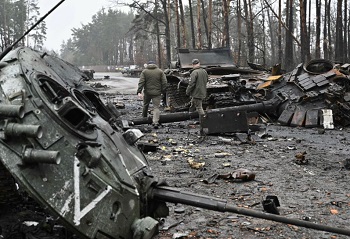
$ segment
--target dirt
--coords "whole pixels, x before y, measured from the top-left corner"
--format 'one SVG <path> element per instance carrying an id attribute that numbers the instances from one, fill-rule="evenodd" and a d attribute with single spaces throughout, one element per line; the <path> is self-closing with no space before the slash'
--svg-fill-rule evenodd
<path id="1" fill-rule="evenodd" d="M 159 129 L 154 129 L 149 125 L 134 126 L 145 134 L 142 140 L 158 145 L 156 151 L 146 153 L 151 168 L 155 175 L 166 180 L 169 185 L 194 193 L 227 200 L 232 206 L 264 212 L 262 203 L 268 195 L 277 197 L 280 206 L 276 208 L 281 216 L 333 227 L 349 229 L 350 208 L 349 164 L 348 166 L 350 132 L 348 128 L 338 128 L 327 130 L 321 128 L 285 127 L 273 122 L 259 124 L 260 130 L 253 132 L 249 135 L 245 133 L 200 136 L 200 125 L 195 120 L 163 124 Z M 341 235 L 263 219 L 246 216 L 234 213 L 225 213 L 179 204 L 168 203 L 170 215 L 162 221 L 159 234 L 155 239 L 176 238 L 348 238 Z M 130 120 L 141 117 L 142 103 L 133 95 L 116 95 L 114 100 L 126 104 L 121 118 Z M 246 181 L 232 178 L 228 179 L 217 178 L 213 181 L 209 180 L 215 175 L 233 175 L 238 169 L 245 169 L 255 174 L 255 179 Z M 190 165 L 191 159 L 195 164 Z"/>

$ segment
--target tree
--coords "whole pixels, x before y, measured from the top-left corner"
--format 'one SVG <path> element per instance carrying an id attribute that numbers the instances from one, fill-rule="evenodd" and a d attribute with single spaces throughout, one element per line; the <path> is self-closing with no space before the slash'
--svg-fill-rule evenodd
<path id="1" fill-rule="evenodd" d="M 321 54 L 320 37 L 321 31 L 321 2 L 320 0 L 316 0 L 316 44 L 315 42 L 316 46 L 315 57 L 318 58 L 320 58 Z"/>
<path id="2" fill-rule="evenodd" d="M 337 7 L 336 26 L 336 32 L 335 51 L 335 59 L 342 62 L 344 60 L 343 53 L 343 29 L 342 10 L 342 0 L 337 0 Z"/>
<path id="3" fill-rule="evenodd" d="M 306 23 L 307 9 L 306 11 L 307 1 L 305 0 L 300 0 L 300 19 L 301 25 L 300 29 L 301 43 L 301 59 L 304 63 L 307 59 L 308 62 L 310 59 L 310 48 L 308 38 L 307 27 Z"/>
<path id="4" fill-rule="evenodd" d="M 35 49 L 42 50 L 43 45 L 46 38 L 46 29 L 47 31 L 46 23 L 43 21 L 34 29 L 28 34 L 27 39 L 27 46 L 31 46 Z M 38 4 L 38 0 L 28 0 L 27 3 L 27 14 L 26 18 L 27 20 L 25 26 L 26 24 L 26 29 L 24 30 L 27 30 L 32 26 L 39 20 L 39 16 L 40 14 Z"/>
<path id="5" fill-rule="evenodd" d="M 37 5 L 37 0 L 20 0 L 16 1 L 2 0 L 0 4 L 0 48 L 3 50 L 12 45 L 16 41 L 21 38 L 26 31 L 38 21 L 39 12 L 39 8 Z M 24 37 L 19 44 L 31 46 L 37 49 L 42 49 L 43 41 L 45 40 L 46 30 L 46 25 L 43 20 L 40 24 L 27 35 L 27 42 Z M 32 41 L 28 40 L 31 39 Z"/>
<path id="6" fill-rule="evenodd" d="M 293 67 L 293 48 L 292 33 L 292 29 L 294 29 L 294 23 L 293 18 L 294 20 L 293 13 L 293 0 L 287 0 L 286 3 L 287 15 L 286 22 L 288 23 L 287 28 L 288 26 L 289 31 L 286 31 L 285 44 L 285 65 L 287 70 L 291 70 Z"/>

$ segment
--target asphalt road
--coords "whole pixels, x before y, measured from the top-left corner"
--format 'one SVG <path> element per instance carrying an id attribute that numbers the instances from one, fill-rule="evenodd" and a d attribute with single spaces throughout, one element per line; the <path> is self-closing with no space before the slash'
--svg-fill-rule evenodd
<path id="1" fill-rule="evenodd" d="M 119 72 L 96 72 L 95 74 L 94 72 L 94 77 L 97 81 L 101 80 L 103 82 L 100 82 L 101 84 L 106 85 L 111 87 L 111 91 L 115 91 L 116 89 L 118 93 L 125 94 L 136 94 L 138 82 L 139 78 L 129 77 L 123 76 L 123 74 Z M 106 79 L 106 77 L 107 76 L 110 78 Z"/>

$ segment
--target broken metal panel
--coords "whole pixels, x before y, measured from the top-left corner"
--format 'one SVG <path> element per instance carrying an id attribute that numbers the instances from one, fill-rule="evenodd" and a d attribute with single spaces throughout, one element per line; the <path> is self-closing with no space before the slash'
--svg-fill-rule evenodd
<path id="1" fill-rule="evenodd" d="M 199 59 L 201 66 L 205 67 L 208 66 L 234 67 L 235 67 L 233 59 L 231 52 L 229 48 L 218 48 L 216 49 L 194 49 L 196 50 L 190 49 L 178 49 L 178 58 L 180 64 L 180 68 L 192 68 L 192 59 Z"/>
<path id="2" fill-rule="evenodd" d="M 247 115 L 245 111 L 239 111 L 231 110 L 233 111 L 218 112 L 216 111 L 212 112 L 208 112 L 202 119 L 201 126 L 206 134 L 224 133 L 235 132 L 247 132 L 249 128 L 248 125 Z"/>
<path id="3" fill-rule="evenodd" d="M 294 113 L 292 120 L 290 124 L 290 126 L 304 126 L 305 122 L 306 110 L 304 108 L 298 107 L 297 107 Z"/>
<path id="4" fill-rule="evenodd" d="M 302 70 L 303 63 L 300 63 L 292 72 L 287 78 L 287 80 L 286 78 L 287 82 L 293 82 L 297 79 L 295 78 L 298 77 Z"/>
<path id="5" fill-rule="evenodd" d="M 332 110 L 328 109 L 322 109 L 321 112 L 322 110 L 321 119 L 321 126 L 322 124 L 325 129 L 334 129 L 333 114 Z"/>
<path id="6" fill-rule="evenodd" d="M 288 107 L 289 108 L 287 108 L 282 112 L 277 121 L 282 125 L 286 125 L 284 126 L 290 125 L 291 122 L 294 114 L 294 110 L 296 109 L 292 109 Z"/>
<path id="7" fill-rule="evenodd" d="M 319 110 L 317 109 L 311 109 L 306 112 L 305 123 L 305 127 L 315 127 L 319 126 Z"/>
<path id="8" fill-rule="evenodd" d="M 267 81 L 263 83 L 258 86 L 257 89 L 261 89 L 266 88 L 272 85 L 273 83 L 273 81 Z"/>

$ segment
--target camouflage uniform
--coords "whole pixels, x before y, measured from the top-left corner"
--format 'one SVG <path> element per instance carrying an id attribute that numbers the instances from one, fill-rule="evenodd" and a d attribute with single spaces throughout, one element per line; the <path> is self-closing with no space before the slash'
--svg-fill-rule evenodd
<path id="1" fill-rule="evenodd" d="M 148 110 L 151 99 L 154 108 L 153 113 L 153 125 L 159 125 L 160 110 L 159 110 L 161 99 L 161 94 L 165 91 L 167 83 L 166 77 L 163 71 L 157 67 L 157 65 L 153 63 L 149 63 L 145 69 L 141 73 L 138 85 L 137 94 L 138 94 L 144 91 L 143 105 L 143 109 L 142 116 L 147 117 Z"/>
<path id="2" fill-rule="evenodd" d="M 208 75 L 206 71 L 207 70 L 205 70 L 199 66 L 195 66 L 190 76 L 190 81 L 188 86 L 186 90 L 186 94 L 190 96 L 191 96 L 191 102 L 190 111 L 194 111 L 194 109 L 196 109 L 200 116 L 204 115 L 204 111 L 202 105 L 203 98 L 204 100 L 206 96 L 206 87 L 208 79 Z"/>

